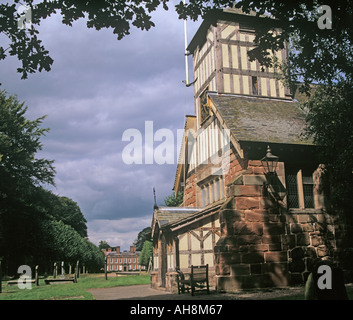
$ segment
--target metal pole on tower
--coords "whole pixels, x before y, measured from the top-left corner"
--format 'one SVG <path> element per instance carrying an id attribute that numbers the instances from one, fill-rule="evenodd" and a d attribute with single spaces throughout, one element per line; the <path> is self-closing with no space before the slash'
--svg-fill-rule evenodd
<path id="1" fill-rule="evenodd" d="M 186 74 L 186 78 L 185 83 L 188 87 L 189 83 L 189 73 L 188 58 L 187 45 L 188 47 L 187 34 L 187 22 L 185 18 L 184 23 L 184 31 L 185 49 L 185 60 Z M 186 0 L 184 0 L 184 5 L 186 4 Z"/>
<path id="2" fill-rule="evenodd" d="M 154 210 L 158 209 L 158 206 L 156 200 L 155 188 L 153 187 L 154 202 Z"/>

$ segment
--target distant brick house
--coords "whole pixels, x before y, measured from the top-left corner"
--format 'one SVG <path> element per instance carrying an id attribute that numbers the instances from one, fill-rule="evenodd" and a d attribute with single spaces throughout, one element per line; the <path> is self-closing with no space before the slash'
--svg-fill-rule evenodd
<path id="1" fill-rule="evenodd" d="M 128 271 L 132 271 L 145 270 L 145 266 L 139 266 L 139 259 L 140 251 L 136 251 L 136 246 L 130 246 L 130 251 L 120 251 L 120 246 L 116 247 L 110 248 L 107 250 L 103 249 L 103 253 L 104 253 L 107 259 L 107 271 L 109 272 Z"/>
<path id="2" fill-rule="evenodd" d="M 187 116 L 181 152 L 174 183 L 174 192 L 182 191 L 184 195 L 182 206 L 177 208 L 155 208 L 152 219 L 153 257 L 152 286 L 175 290 L 176 268 L 186 272 L 191 265 L 209 264 L 210 283 L 220 291 L 229 291 L 245 288 L 283 286 L 304 281 L 317 259 L 335 258 L 340 251 L 339 245 L 344 228 L 339 221 L 325 210 L 325 198 L 320 187 L 321 168 L 316 149 L 311 140 L 302 138 L 305 126 L 305 115 L 298 105 L 298 97 L 281 83 L 274 68 L 262 69 L 258 62 L 250 62 L 246 52 L 254 46 L 254 30 L 261 27 L 266 18 L 241 14 L 235 10 L 229 9 L 207 16 L 187 48 L 193 57 L 195 115 Z M 268 146 L 279 159 L 275 172 L 267 172 L 261 160 L 265 156 Z M 285 48 L 274 53 L 278 61 L 285 61 L 287 53 Z"/>

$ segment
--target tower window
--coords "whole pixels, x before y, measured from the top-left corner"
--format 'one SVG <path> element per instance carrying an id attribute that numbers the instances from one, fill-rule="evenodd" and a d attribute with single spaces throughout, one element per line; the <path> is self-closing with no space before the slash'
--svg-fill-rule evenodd
<path id="1" fill-rule="evenodd" d="M 258 80 L 256 76 L 252 76 L 252 94 L 254 95 L 258 95 Z"/>
<path id="2" fill-rule="evenodd" d="M 251 33 L 255 32 L 255 27 L 252 25 L 245 22 L 240 22 L 239 25 L 239 30 L 245 32 L 251 32 Z"/>
<path id="3" fill-rule="evenodd" d="M 210 115 L 210 108 L 209 108 L 207 96 L 208 88 L 201 94 L 200 99 L 200 113 L 201 123 L 205 121 Z"/>

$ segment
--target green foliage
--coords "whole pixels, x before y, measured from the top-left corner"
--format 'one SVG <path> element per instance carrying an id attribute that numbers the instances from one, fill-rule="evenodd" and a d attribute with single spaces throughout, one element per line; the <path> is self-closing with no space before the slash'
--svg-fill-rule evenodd
<path id="1" fill-rule="evenodd" d="M 300 0 L 289 4 L 276 0 L 246 0 L 236 1 L 220 0 L 214 1 L 190 0 L 184 5 L 182 1 L 175 8 L 181 18 L 190 18 L 195 21 L 199 16 L 212 16 L 216 10 L 234 6 L 245 13 L 255 12 L 257 16 L 264 15 L 268 17 L 263 19 L 260 26 L 256 31 L 255 41 L 257 45 L 249 51 L 249 56 L 252 60 L 256 59 L 264 66 L 271 66 L 274 62 L 268 53 L 283 48 L 287 42 L 289 56 L 285 68 L 287 72 L 286 76 L 291 82 L 301 80 L 304 84 L 303 88 L 308 89 L 308 85 L 313 82 L 319 82 L 329 84 L 338 80 L 343 75 L 352 79 L 353 45 L 352 41 L 353 37 L 351 24 L 353 13 L 353 6 L 350 0 L 337 1 L 329 0 L 324 2 Z M 321 4 L 330 6 L 332 13 L 332 29 L 319 29 L 318 20 L 322 15 L 318 9 Z M 275 35 L 268 32 L 277 28 L 281 30 L 281 34 Z"/>
<path id="2" fill-rule="evenodd" d="M 100 250 L 104 249 L 106 250 L 112 247 L 105 241 L 101 240 L 99 243 L 98 247 Z"/>
<path id="3" fill-rule="evenodd" d="M 165 206 L 170 207 L 177 207 L 181 205 L 183 201 L 183 193 L 179 191 L 176 197 L 175 196 L 174 191 L 171 195 L 167 196 L 164 200 Z"/>
<path id="4" fill-rule="evenodd" d="M 62 15 L 62 21 L 64 25 L 72 26 L 73 22 L 79 19 L 87 18 L 87 28 L 94 28 L 97 30 L 104 28 L 111 29 L 119 40 L 130 33 L 130 24 L 142 30 L 148 30 L 154 26 L 149 13 L 155 11 L 160 4 L 166 9 L 167 0 L 158 1 L 150 0 L 143 2 L 139 0 L 133 1 L 128 1 L 124 0 L 114 1 L 103 0 L 99 1 L 94 0 L 80 1 L 72 0 L 36 1 L 35 6 L 32 0 L 22 0 L 20 4 L 30 7 L 32 15 L 31 28 L 28 30 L 18 28 L 18 21 L 19 15 L 17 12 L 20 0 L 15 0 L 13 4 L 5 3 L 0 3 L 0 32 L 8 37 L 10 43 L 9 48 L 0 47 L 0 60 L 5 59 L 8 55 L 17 57 L 23 64 L 16 70 L 22 74 L 22 79 L 26 79 L 30 73 L 44 70 L 49 71 L 53 63 L 53 59 L 49 56 L 49 52 L 45 49 L 38 37 L 39 32 L 37 28 L 42 20 L 47 18 L 53 14 L 58 13 Z"/>
<path id="5" fill-rule="evenodd" d="M 28 109 L 13 96 L 7 96 L 6 91 L 0 91 L 0 152 L 1 156 L 0 167 L 0 256 L 4 256 L 3 267 L 8 274 L 16 274 L 18 266 L 24 264 L 40 264 L 42 269 L 51 268 L 52 262 L 61 260 L 75 264 L 77 260 L 84 264 L 92 270 L 98 270 L 104 263 L 104 257 L 99 248 L 87 240 L 87 230 L 86 221 L 77 203 L 66 197 L 60 197 L 42 188 L 41 184 L 47 183 L 53 184 L 55 171 L 51 160 L 37 159 L 36 154 L 42 147 L 40 139 L 48 130 L 40 127 L 44 117 L 39 118 L 33 121 L 26 119 L 25 114 Z"/>
<path id="6" fill-rule="evenodd" d="M 44 236 L 43 249 L 42 247 L 43 252 L 46 252 L 46 258 L 51 261 L 64 261 L 74 265 L 78 259 L 82 265 L 83 264 L 91 269 L 99 270 L 99 269 L 104 263 L 104 256 L 97 246 L 93 244 L 86 239 L 80 236 L 78 232 L 74 230 L 71 226 L 65 224 L 61 221 L 49 220 L 49 219 L 42 222 L 40 231 Z"/>
<path id="7" fill-rule="evenodd" d="M 14 96 L 8 96 L 5 91 L 0 91 L 0 154 L 2 155 L 0 165 L 0 254 L 13 263 L 15 267 L 20 261 L 30 263 L 29 257 L 36 255 L 36 249 L 40 243 L 40 235 L 36 232 L 39 219 L 44 216 L 45 211 L 37 201 L 41 190 L 40 183 L 53 183 L 55 171 L 53 167 L 53 161 L 44 159 L 37 159 L 36 154 L 42 147 L 40 139 L 48 130 L 40 127 L 44 117 L 32 121 L 25 118 L 27 108 Z"/>
<path id="8" fill-rule="evenodd" d="M 187 19 L 196 20 L 201 16 L 212 15 L 216 10 L 235 6 L 246 13 L 253 11 L 258 15 L 267 15 L 272 17 L 263 20 L 256 34 L 257 45 L 249 51 L 250 59 L 256 59 L 264 66 L 268 66 L 274 63 L 268 52 L 284 47 L 285 40 L 290 47 L 288 63 L 286 67 L 288 77 L 292 80 L 303 79 L 306 86 L 313 81 L 325 82 L 330 83 L 340 75 L 352 76 L 352 39 L 351 24 L 353 13 L 353 7 L 349 0 L 339 1 L 328 0 L 323 3 L 332 9 L 333 29 L 320 29 L 317 24 L 321 15 L 318 11 L 319 2 L 300 0 L 287 5 L 278 0 L 244 0 L 238 1 L 218 0 L 214 1 L 188 0 L 185 6 L 182 0 L 174 7 L 180 19 Z M 27 78 L 28 74 L 43 70 L 50 71 L 53 61 L 38 37 L 39 32 L 37 28 L 42 20 L 46 19 L 55 13 L 61 14 L 63 24 L 70 26 L 78 19 L 87 19 L 87 27 L 99 30 L 103 28 L 111 29 L 119 40 L 129 34 L 131 25 L 145 31 L 155 26 L 150 14 L 160 6 L 167 10 L 169 0 L 149 0 L 145 1 L 135 0 L 97 1 L 93 0 L 81 1 L 70 0 L 38 1 L 34 5 L 32 0 L 22 0 L 21 4 L 31 7 L 32 13 L 31 30 L 20 30 L 17 21 L 19 17 L 17 10 L 20 0 L 15 0 L 13 4 L 5 3 L 0 4 L 0 32 L 8 38 L 10 43 L 8 48 L 0 47 L 0 61 L 8 56 L 17 56 L 23 65 L 16 70 L 22 74 L 23 79 Z M 268 31 L 279 28 L 283 31 L 278 35 L 269 34 Z"/>
<path id="9" fill-rule="evenodd" d="M 0 93 L 0 152 L 1 156 L 0 169 L 0 193 L 2 198 L 9 197 L 15 194 L 27 193 L 30 187 L 37 186 L 41 183 L 53 184 L 53 180 L 55 172 L 52 160 L 40 159 L 35 159 L 35 154 L 43 148 L 40 139 L 50 129 L 45 129 L 40 127 L 45 116 L 32 121 L 25 118 L 25 114 L 28 108 L 14 96 L 9 96 L 3 89 Z"/>
<path id="10" fill-rule="evenodd" d="M 151 241 L 151 236 L 152 238 L 151 231 L 151 227 L 147 227 L 138 233 L 138 237 L 137 238 L 134 242 L 133 244 L 136 248 L 137 251 L 141 251 L 143 247 L 144 242 L 147 241 Z"/>
<path id="11" fill-rule="evenodd" d="M 339 82 L 330 86 L 323 85 L 316 87 L 313 95 L 304 106 L 307 113 L 307 134 L 313 137 L 316 144 L 323 147 L 320 149 L 321 155 L 320 162 L 324 164 L 325 179 L 323 180 L 325 184 L 326 194 L 329 195 L 330 205 L 336 209 L 339 208 L 348 213 L 347 217 L 352 221 L 353 199 L 351 195 L 351 190 L 353 187 L 353 127 L 353 82 L 343 79 Z"/>
<path id="12" fill-rule="evenodd" d="M 149 262 L 151 257 L 152 257 L 153 251 L 153 245 L 151 241 L 145 241 L 143 245 L 142 250 L 139 257 L 139 264 L 144 266 L 148 267 Z"/>
<path id="13" fill-rule="evenodd" d="M 15 286 L 5 286 L 3 281 L 3 287 L 2 294 L 0 294 L 0 300 L 67 300 L 93 300 L 93 295 L 86 290 L 94 288 L 108 288 L 120 286 L 141 285 L 150 283 L 150 275 L 131 275 L 120 277 L 109 277 L 107 281 L 102 273 L 101 275 L 84 276 L 80 276 L 77 283 L 72 283 L 56 285 L 45 285 L 44 280 L 40 279 L 39 282 L 39 286 L 32 286 L 31 290 L 26 289 L 22 290 Z"/>
<path id="14" fill-rule="evenodd" d="M 87 237 L 87 228 L 86 224 L 87 222 L 80 208 L 77 203 L 70 199 L 64 196 L 58 196 L 54 194 L 50 191 L 42 189 L 41 199 L 40 200 L 43 205 L 46 209 L 49 215 L 51 215 L 55 220 L 65 222 L 63 223 L 72 227 L 83 237 Z"/>
<path id="15" fill-rule="evenodd" d="M 81 237 L 87 237 L 87 227 L 86 225 L 87 221 L 84 217 L 77 203 L 70 199 L 66 197 L 59 197 L 56 205 L 53 209 L 51 213 L 57 218 L 55 219 L 60 219 L 65 224 L 70 226 L 78 232 Z"/>

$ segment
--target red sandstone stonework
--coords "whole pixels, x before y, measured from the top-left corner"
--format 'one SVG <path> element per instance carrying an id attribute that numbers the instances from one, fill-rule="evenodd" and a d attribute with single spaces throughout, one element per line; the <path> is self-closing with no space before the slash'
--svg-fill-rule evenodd
<path id="1" fill-rule="evenodd" d="M 224 177 L 227 200 L 220 211 L 221 237 L 214 248 L 215 266 L 215 283 L 218 290 L 230 291 L 243 288 L 274 286 L 286 286 L 292 283 L 305 281 L 315 259 L 331 256 L 336 248 L 335 224 L 329 215 L 319 210 L 288 211 L 281 203 L 277 203 L 271 196 L 264 191 L 265 174 L 260 160 L 245 161 L 237 159 L 235 151 L 231 150 L 229 171 Z M 198 182 L 210 175 L 210 166 L 205 165 L 196 172 L 192 172 L 187 178 L 184 196 L 184 207 L 196 207 L 201 205 L 197 202 Z M 284 164 L 279 162 L 278 175 L 284 177 Z"/>
<path id="2" fill-rule="evenodd" d="M 264 192 L 263 182 L 263 169 L 260 161 L 249 161 L 247 170 L 242 170 L 238 177 L 233 177 L 232 183 L 228 184 L 228 200 L 223 207 L 220 213 L 220 219 L 222 235 L 215 248 L 216 274 L 217 289 L 221 291 L 230 291 L 244 288 L 274 286 L 285 286 L 297 281 L 304 281 L 316 258 L 330 256 L 335 247 L 333 222 L 323 212 L 312 209 L 312 213 L 296 211 L 295 213 L 289 211 Z"/>

